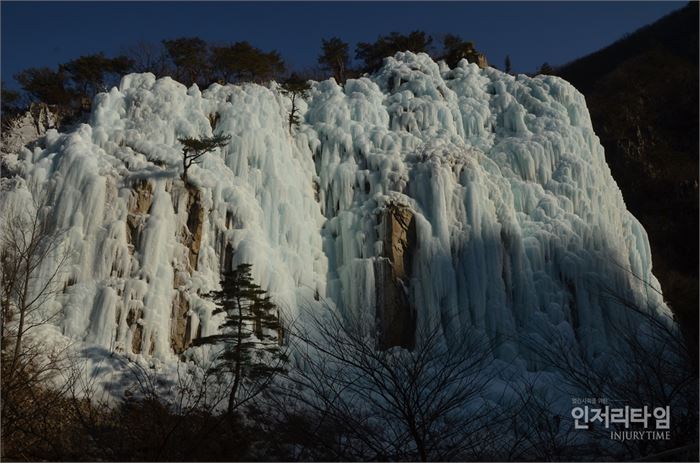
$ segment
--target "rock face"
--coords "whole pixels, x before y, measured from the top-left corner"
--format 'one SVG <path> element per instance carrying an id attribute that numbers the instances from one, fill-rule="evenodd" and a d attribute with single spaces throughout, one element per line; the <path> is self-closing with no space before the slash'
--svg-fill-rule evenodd
<path id="1" fill-rule="evenodd" d="M 152 203 L 152 186 L 149 182 L 144 180 L 136 183 L 133 187 L 133 192 L 129 206 L 129 212 L 127 218 L 128 233 L 127 236 L 130 244 L 138 243 L 140 234 L 143 230 L 148 213 Z"/>
<path id="2" fill-rule="evenodd" d="M 189 305 L 186 292 L 181 290 L 177 292 L 173 302 L 173 309 L 171 327 L 171 346 L 175 354 L 181 354 L 190 346 L 192 339 L 192 321 L 189 315 Z"/>
<path id="3" fill-rule="evenodd" d="M 60 122 L 60 118 L 44 103 L 33 103 L 25 114 L 12 121 L 7 130 L 3 130 L 2 139 L 2 153 L 16 153 L 23 147 L 31 143 L 46 134 L 47 130 L 57 128 Z"/>
<path id="4" fill-rule="evenodd" d="M 182 269 L 176 273 L 173 287 L 177 291 L 173 301 L 173 310 L 171 318 L 171 345 L 174 353 L 181 354 L 189 347 L 193 339 L 193 323 L 188 296 L 187 282 L 198 268 L 198 261 L 202 244 L 203 230 L 205 222 L 205 210 L 202 204 L 200 189 L 189 184 L 185 184 L 184 189 L 186 193 L 185 210 L 181 212 L 186 214 L 186 221 L 182 231 L 181 242 L 187 249 L 186 269 Z"/>
<path id="5" fill-rule="evenodd" d="M 488 67 L 488 63 L 487 59 L 485 55 L 480 53 L 478 56 L 478 57 L 475 64 L 477 64 L 480 68 L 484 68 Z"/>
<path id="6" fill-rule="evenodd" d="M 197 264 L 202 242 L 202 233 L 205 216 L 205 211 L 202 206 L 200 196 L 200 191 L 196 188 L 189 185 L 187 187 L 188 194 L 187 209 L 187 231 L 186 244 L 189 250 L 189 262 L 192 270 L 197 270 Z"/>
<path id="7" fill-rule="evenodd" d="M 153 185 L 145 179 L 134 183 L 131 189 L 128 205 L 128 213 L 126 219 L 127 232 L 126 236 L 128 244 L 129 254 L 133 260 L 135 250 L 138 249 L 148 216 L 153 200 Z M 130 351 L 136 354 L 142 353 L 143 339 L 143 310 L 142 303 L 136 300 L 127 305 L 127 312 L 126 317 L 120 324 L 120 329 L 128 332 L 131 338 Z M 118 312 L 117 319 L 122 320 Z"/>
<path id="8" fill-rule="evenodd" d="M 410 349 L 415 345 L 416 313 L 409 300 L 408 292 L 412 273 L 413 257 L 416 250 L 416 227 L 414 215 L 408 207 L 392 203 L 385 208 L 381 215 L 379 236 L 382 240 L 382 255 L 375 263 L 375 277 L 377 285 L 376 300 L 376 315 L 378 327 L 378 346 L 383 349 L 398 346 Z"/>

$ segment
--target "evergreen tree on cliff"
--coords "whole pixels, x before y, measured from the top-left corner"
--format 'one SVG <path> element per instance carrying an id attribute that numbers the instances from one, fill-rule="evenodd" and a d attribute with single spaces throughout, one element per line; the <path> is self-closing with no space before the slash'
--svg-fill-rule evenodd
<path id="1" fill-rule="evenodd" d="M 185 183 L 187 183 L 187 174 L 189 167 L 198 162 L 203 155 L 216 149 L 226 146 L 229 142 L 231 137 L 228 135 L 223 135 L 219 134 L 212 137 L 197 139 L 199 138 L 181 138 L 177 140 L 183 145 L 183 169 L 182 178 Z"/>
<path id="2" fill-rule="evenodd" d="M 230 387 L 227 410 L 228 415 L 232 416 L 235 409 L 259 395 L 268 385 L 275 374 L 284 370 L 282 365 L 286 360 L 286 355 L 280 346 L 282 342 L 283 332 L 279 317 L 279 310 L 265 290 L 253 282 L 250 264 L 239 264 L 235 270 L 224 273 L 221 282 L 222 289 L 212 294 L 218 306 L 213 314 L 224 313 L 226 317 L 220 326 L 221 334 L 203 337 L 196 340 L 194 345 L 213 345 L 222 347 L 213 369 L 218 372 L 232 375 L 232 382 Z"/>
<path id="3" fill-rule="evenodd" d="M 300 122 L 299 110 L 297 104 L 297 97 L 305 97 L 310 87 L 309 82 L 296 74 L 292 74 L 282 85 L 282 92 L 290 96 L 292 104 L 288 118 L 289 126 L 290 134 L 293 126 L 298 126 Z"/>

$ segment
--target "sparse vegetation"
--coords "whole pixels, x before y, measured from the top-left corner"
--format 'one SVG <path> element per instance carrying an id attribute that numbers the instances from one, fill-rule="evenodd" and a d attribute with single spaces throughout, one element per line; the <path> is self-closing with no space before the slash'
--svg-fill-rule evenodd
<path id="1" fill-rule="evenodd" d="M 484 459 L 491 455 L 492 448 L 484 444 L 485 436 L 495 439 L 490 433 L 509 412 L 495 409 L 480 399 L 495 378 L 495 371 L 488 372 L 486 368 L 494 350 L 485 338 L 474 333 L 465 333 L 458 345 L 446 346 L 438 329 L 421 332 L 414 350 L 397 348 L 382 350 L 376 348 L 374 320 L 349 316 L 342 319 L 328 307 L 322 314 L 307 313 L 308 325 L 292 331 L 290 335 L 292 349 L 298 357 L 297 365 L 286 377 L 289 384 L 280 389 L 277 396 L 280 408 L 290 420 L 300 411 L 304 416 L 304 420 L 286 431 L 292 440 L 308 443 L 305 454 L 298 455 L 300 459 L 330 458 L 334 460 L 387 461 L 431 461 Z"/>

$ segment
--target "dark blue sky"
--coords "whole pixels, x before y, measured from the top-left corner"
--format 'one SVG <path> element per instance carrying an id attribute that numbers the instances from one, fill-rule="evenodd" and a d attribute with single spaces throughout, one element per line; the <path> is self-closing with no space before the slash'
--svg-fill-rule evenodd
<path id="1" fill-rule="evenodd" d="M 596 50 L 682 6 L 685 2 L 398 2 L 264 2 L 258 3 L 236 2 L 23 2 L 1 1 L 2 18 L 2 79 L 11 87 L 17 87 L 11 76 L 26 67 L 54 66 L 81 55 L 103 51 L 108 55 L 118 54 L 121 49 L 141 39 L 154 42 L 167 38 L 196 35 L 212 42 L 227 42 L 246 40 L 265 50 L 277 48 L 291 67 L 302 68 L 315 65 L 322 37 L 338 36 L 354 45 L 359 41 L 374 41 L 378 35 L 393 31 L 406 32 L 420 28 L 430 34 L 455 33 L 475 43 L 491 62 L 502 68 L 505 56 L 510 54 L 515 72 L 531 72 L 544 62 L 561 64 Z"/>

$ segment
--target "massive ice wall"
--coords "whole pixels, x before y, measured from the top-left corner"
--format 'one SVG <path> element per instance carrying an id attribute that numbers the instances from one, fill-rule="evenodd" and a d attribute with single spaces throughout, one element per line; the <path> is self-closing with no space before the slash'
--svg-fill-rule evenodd
<path id="1" fill-rule="evenodd" d="M 378 73 L 339 85 L 333 80 L 315 83 L 301 105 L 302 124 L 289 130 L 286 121 L 291 102 L 275 85 L 215 85 L 204 91 L 149 74 L 125 76 L 118 87 L 96 97 L 90 122 L 62 135 L 51 129 L 37 147 L 4 158 L 15 178 L 4 178 L 0 208 L 45 196 L 52 226 L 64 232 L 66 249 L 72 250 L 70 265 L 60 278 L 65 290 L 49 306 L 62 314 L 56 323 L 65 337 L 132 355 L 168 361 L 187 349 L 193 337 L 214 333 L 218 325 L 206 293 L 217 288 L 220 271 L 243 261 L 253 264 L 255 278 L 292 318 L 304 307 L 328 311 L 321 300 L 345 314 L 367 314 L 378 319 L 381 344 L 411 346 L 418 330 L 438 328 L 449 342 L 474 327 L 500 343 L 499 355 L 506 360 L 519 356 L 518 335 L 552 330 L 570 334 L 589 355 L 596 355 L 616 340 L 614 329 L 627 317 L 616 298 L 665 311 L 653 276 L 647 234 L 628 210 L 605 162 L 604 151 L 593 131 L 583 96 L 563 80 L 550 76 L 512 76 L 463 61 L 452 71 L 423 54 L 398 53 Z M 177 138 L 210 136 L 215 133 L 231 135 L 230 145 L 207 155 L 189 171 L 187 186 L 181 180 L 181 147 Z"/>

